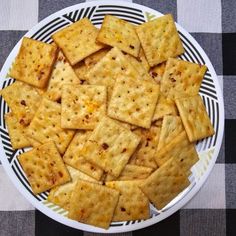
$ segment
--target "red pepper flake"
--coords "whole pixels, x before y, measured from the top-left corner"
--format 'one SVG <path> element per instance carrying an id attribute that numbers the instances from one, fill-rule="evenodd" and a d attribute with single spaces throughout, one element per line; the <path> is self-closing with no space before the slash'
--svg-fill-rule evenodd
<path id="1" fill-rule="evenodd" d="M 25 100 L 21 100 L 20 104 L 21 102 L 21 106 L 22 105 L 26 106 L 26 104 Z"/>
<path id="2" fill-rule="evenodd" d="M 153 78 L 155 78 L 158 74 L 155 72 L 151 72 L 152 79 Z"/>
<path id="3" fill-rule="evenodd" d="M 124 148 L 121 153 L 123 153 L 127 151 L 127 150 L 128 149 Z"/>
<path id="4" fill-rule="evenodd" d="M 133 45 L 129 45 L 130 48 L 133 49 L 134 49 L 134 46 Z"/>
<path id="5" fill-rule="evenodd" d="M 107 143 L 103 143 L 102 146 L 102 147 L 105 151 L 109 146 Z"/>

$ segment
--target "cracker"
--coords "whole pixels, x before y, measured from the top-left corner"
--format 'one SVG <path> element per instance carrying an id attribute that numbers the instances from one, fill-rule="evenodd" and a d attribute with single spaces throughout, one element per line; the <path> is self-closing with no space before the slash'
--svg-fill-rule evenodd
<path id="1" fill-rule="evenodd" d="M 195 96 L 178 99 L 176 100 L 176 104 L 178 108 L 181 118 L 189 139 L 191 142 L 199 140 L 213 135 L 215 132 L 208 115 L 206 109 L 200 96 L 201 95 L 197 95 Z"/>
<path id="2" fill-rule="evenodd" d="M 139 53 L 140 47 L 140 42 L 138 37 L 135 31 L 135 27 L 131 24 L 126 21 L 123 20 L 111 15 L 106 15 L 104 19 L 100 30 L 97 37 L 97 41 L 111 46 L 120 48 L 121 50 L 134 56 L 137 57 Z"/>
<path id="3" fill-rule="evenodd" d="M 151 81 L 143 80 L 138 80 L 140 79 L 124 76 L 119 76 L 116 81 L 110 102 L 108 106 L 108 115 L 113 118 L 135 125 L 145 128 L 150 128 L 151 122 L 156 105 L 159 94 L 159 86 Z"/>
<path id="4" fill-rule="evenodd" d="M 190 170 L 190 169 L 199 159 L 194 144 L 189 142 L 187 135 L 185 131 L 183 131 L 178 135 L 167 145 L 157 151 L 155 155 L 155 159 L 158 165 L 161 166 L 170 159 L 173 158 L 178 164 L 185 173 Z"/>
<path id="5" fill-rule="evenodd" d="M 151 173 L 153 170 L 153 169 L 148 167 L 135 165 L 131 164 L 127 164 L 124 168 L 119 177 L 117 178 L 114 177 L 108 174 L 106 177 L 105 181 L 112 181 L 116 179 L 117 180 L 131 180 L 144 179 L 148 177 Z"/>
<path id="6" fill-rule="evenodd" d="M 175 103 L 171 100 L 167 98 L 161 93 L 160 94 L 155 110 L 152 120 L 153 121 L 159 120 L 160 119 L 167 115 L 177 115 L 178 113 Z"/>
<path id="7" fill-rule="evenodd" d="M 70 181 L 70 176 L 57 149 L 53 141 L 50 141 L 36 148 L 22 154 L 18 158 L 21 165 L 28 179 L 34 193 L 37 194 L 43 192 L 52 188 Z"/>
<path id="8" fill-rule="evenodd" d="M 172 200 L 190 184 L 188 179 L 186 175 L 182 172 L 177 163 L 172 159 L 171 159 L 153 173 L 145 180 L 143 182 L 140 186 L 141 189 L 149 199 L 154 205 L 156 208 L 160 210 Z"/>
<path id="9" fill-rule="evenodd" d="M 139 128 L 133 131 L 138 135 L 141 136 L 141 141 L 138 147 L 135 152 L 132 156 L 131 159 L 131 163 L 141 166 L 144 166 L 156 169 L 157 167 L 154 157 L 157 147 L 159 141 L 160 133 L 160 127 L 151 126 L 151 128 L 149 129 L 145 129 Z"/>
<path id="10" fill-rule="evenodd" d="M 62 90 L 61 109 L 62 107 L 61 124 L 62 128 L 77 129 L 94 129 L 97 124 L 101 118 L 101 117 L 105 115 L 106 111 L 106 86 L 90 85 L 64 85 Z"/>
<path id="11" fill-rule="evenodd" d="M 111 94 L 117 77 L 122 75 L 127 76 L 131 76 L 135 78 L 138 77 L 138 73 L 135 69 L 127 60 L 123 54 L 119 49 L 115 47 L 110 50 L 92 69 L 90 69 L 86 75 L 86 78 L 89 83 L 89 84 L 102 85 L 107 86 L 108 92 L 108 100 L 111 96 Z"/>
<path id="12" fill-rule="evenodd" d="M 75 188 L 72 194 L 70 204 L 70 208 L 69 212 L 68 217 L 74 220 L 84 223 L 89 224 L 107 229 L 111 222 L 113 215 L 115 209 L 118 201 L 119 196 L 119 192 L 116 190 L 97 184 L 80 180 L 78 180 Z"/>
<path id="13" fill-rule="evenodd" d="M 150 73 L 151 76 L 156 82 L 160 84 L 165 71 L 166 63 L 167 62 L 163 62 L 163 63 L 157 65 L 151 68 Z"/>
<path id="14" fill-rule="evenodd" d="M 22 82 L 16 81 L 16 82 L 7 87 L 0 91 L 1 95 L 7 103 L 10 108 L 14 113 L 18 119 L 19 123 L 23 125 L 27 126 L 31 121 L 41 101 L 41 97 L 38 90 L 35 88 L 29 85 Z"/>
<path id="15" fill-rule="evenodd" d="M 58 54 L 57 60 L 55 64 L 48 84 L 46 96 L 50 99 L 54 101 L 60 100 L 62 91 L 62 86 L 65 84 L 80 84 L 81 82 L 68 62 L 61 51 Z"/>
<path id="16" fill-rule="evenodd" d="M 110 50 L 110 48 L 104 48 L 100 50 L 85 58 L 84 61 L 87 68 L 88 69 L 90 69 L 102 59 Z"/>
<path id="17" fill-rule="evenodd" d="M 100 168 L 95 165 L 94 165 L 89 162 L 84 158 L 82 150 L 83 146 L 88 139 L 91 134 L 91 131 L 85 131 L 79 130 L 81 131 L 77 131 L 77 132 L 69 145 L 63 157 L 64 162 L 69 165 L 77 169 L 94 178 L 95 179 L 100 180 L 102 176 L 103 172 Z"/>
<path id="18" fill-rule="evenodd" d="M 70 63 L 71 65 L 75 65 L 77 63 L 81 61 L 86 57 L 99 50 L 104 47 L 104 45 L 95 41 L 96 38 L 98 33 L 98 29 L 90 22 L 88 18 L 84 18 L 80 20 L 53 34 L 52 37 L 55 42 L 63 52 L 66 57 Z"/>
<path id="19" fill-rule="evenodd" d="M 138 185 L 142 182 L 140 181 L 114 181 L 112 182 L 107 182 L 106 185 L 107 186 L 111 188 L 115 189 L 120 192 L 119 200 L 114 213 L 112 221 L 123 221 L 136 220 L 147 219 L 150 217 L 149 200 L 139 188 Z"/>
<path id="20" fill-rule="evenodd" d="M 164 96 L 168 98 L 173 100 L 178 98 L 197 95 L 199 91 L 201 84 L 202 80 L 207 69 L 208 68 L 204 65 L 200 65 L 198 64 L 185 61 L 179 59 L 169 58 L 166 64 L 166 66 L 164 74 L 161 83 L 161 91 Z"/>
<path id="21" fill-rule="evenodd" d="M 89 176 L 69 166 L 67 166 L 68 171 L 71 177 L 71 182 L 66 183 L 62 185 L 55 187 L 51 189 L 48 197 L 47 200 L 57 205 L 58 205 L 68 211 L 69 210 L 70 200 L 71 195 L 76 185 L 77 181 L 79 179 L 91 182 L 97 183 L 99 182 Z"/>
<path id="22" fill-rule="evenodd" d="M 46 98 L 43 98 L 41 103 L 34 117 L 27 130 L 27 135 L 32 138 L 39 142 L 44 143 L 50 141 L 54 141 L 60 153 L 63 154 L 65 151 L 74 134 L 74 130 L 68 130 L 62 129 L 60 124 L 61 120 L 61 105 Z"/>
<path id="23" fill-rule="evenodd" d="M 138 145 L 140 141 L 140 138 L 129 130 L 120 125 L 118 122 L 111 119 L 107 117 L 103 117 L 94 130 L 88 140 L 85 144 L 83 148 L 83 154 L 87 160 L 103 169 L 107 172 L 115 177 L 118 177 L 125 166 Z"/>
<path id="24" fill-rule="evenodd" d="M 29 84 L 35 86 L 39 88 L 44 88 L 47 84 L 49 78 L 57 55 L 57 46 L 49 44 L 25 37 L 24 37 L 18 54 L 16 58 L 12 68 L 10 71 L 10 75 L 11 77 Z"/>
<path id="25" fill-rule="evenodd" d="M 175 57 L 183 53 L 184 49 L 178 33 L 172 15 L 168 14 L 151 21 L 144 23 L 136 28 L 136 31 L 140 40 L 143 49 L 148 62 L 151 67 L 161 63 L 165 61 L 170 57 Z"/>
<path id="26" fill-rule="evenodd" d="M 11 111 L 10 113 L 5 114 L 4 117 L 7 125 L 8 131 L 13 149 L 17 149 L 30 146 L 30 143 L 28 139 L 26 138 L 25 133 L 25 128 L 14 115 Z"/>
<path id="27" fill-rule="evenodd" d="M 157 150 L 158 150 L 169 144 L 177 135 L 181 133 L 184 129 L 181 119 L 179 116 L 164 116 L 160 134 L 160 137 Z"/>

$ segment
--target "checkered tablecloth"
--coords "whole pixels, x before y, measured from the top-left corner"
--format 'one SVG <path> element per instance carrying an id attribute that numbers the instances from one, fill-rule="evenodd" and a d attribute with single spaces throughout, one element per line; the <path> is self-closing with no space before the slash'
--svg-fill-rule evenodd
<path id="1" fill-rule="evenodd" d="M 236 61 L 236 0 L 231 0 L 134 0 L 133 2 L 141 4 L 152 8 L 164 13 L 172 13 L 178 23 L 191 33 L 203 48 L 209 57 L 217 73 L 224 94 L 225 110 L 225 134 L 223 144 L 219 156 L 211 174 L 206 183 L 193 199 L 183 208 L 167 219 L 150 227 L 129 233 L 119 234 L 128 236 L 149 235 L 176 235 L 187 236 L 192 235 L 196 236 L 215 235 L 219 236 L 228 235 L 236 235 Z M 96 235 L 67 227 L 52 220 L 37 210 L 28 202 L 24 198 L 13 186 L 0 163 L 0 236 L 11 236 L 22 235 L 26 236 L 39 235 L 87 235 Z M 33 26 L 48 15 L 68 6 L 83 2 L 80 0 L 0 0 L 0 69 L 8 55 L 18 40 Z"/>

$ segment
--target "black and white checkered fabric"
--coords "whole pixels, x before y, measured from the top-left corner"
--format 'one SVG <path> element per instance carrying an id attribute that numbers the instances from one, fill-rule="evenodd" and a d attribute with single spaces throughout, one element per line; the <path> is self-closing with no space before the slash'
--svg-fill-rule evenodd
<path id="1" fill-rule="evenodd" d="M 225 112 L 225 134 L 221 151 L 211 174 L 202 188 L 191 201 L 175 214 L 159 223 L 147 228 L 129 233 L 119 234 L 120 235 L 134 236 L 143 235 L 176 235 L 187 236 L 192 235 L 197 236 L 220 235 L 236 235 L 236 61 L 236 0 L 230 0 L 134 0 L 133 2 L 141 4 L 157 10 L 163 13 L 172 13 L 178 23 L 193 35 L 208 55 L 217 73 L 224 94 Z M 87 236 L 95 234 L 84 232 L 67 227 L 52 220 L 37 210 L 29 203 L 24 198 L 13 186 L 0 163 L 0 236 L 11 236 L 22 235 L 26 236 L 39 235 L 85 235 Z M 0 0 L 0 69 L 6 58 L 19 39 L 33 26 L 47 16 L 63 8 L 82 2 L 81 0 Z"/>

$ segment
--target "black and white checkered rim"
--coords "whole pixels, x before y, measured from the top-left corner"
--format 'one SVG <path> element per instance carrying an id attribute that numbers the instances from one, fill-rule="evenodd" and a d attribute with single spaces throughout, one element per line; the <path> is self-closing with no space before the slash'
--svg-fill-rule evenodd
<path id="1" fill-rule="evenodd" d="M 0 158 L 5 169 L 10 178 L 20 192 L 38 209 L 50 217 L 66 225 L 86 231 L 105 233 L 126 232 L 146 227 L 156 223 L 169 216 L 186 204 L 197 192 L 205 181 L 209 174 L 217 158 L 222 141 L 224 125 L 224 109 L 222 93 L 214 68 L 205 53 L 195 40 L 180 26 L 176 24 L 181 39 L 185 49 L 185 53 L 179 57 L 182 59 L 200 64 L 205 64 L 208 68 L 200 88 L 200 94 L 203 100 L 215 130 L 215 135 L 197 143 L 196 148 L 200 157 L 200 161 L 192 168 L 193 175 L 190 177 L 191 185 L 186 189 L 161 211 L 158 211 L 151 205 L 151 218 L 147 220 L 143 220 L 120 222 L 113 222 L 108 231 L 88 225 L 73 221 L 65 217 L 66 212 L 61 208 L 46 201 L 49 192 L 34 195 L 23 171 L 17 159 L 18 155 L 25 151 L 24 149 L 17 150 L 13 150 L 11 145 L 9 136 L 4 119 L 4 114 L 9 112 L 9 108 L 1 96 L 0 99 L 0 134 L 1 138 L 0 149 Z M 104 17 L 107 14 L 111 14 L 137 25 L 147 21 L 152 20 L 162 15 L 161 13 L 146 7 L 137 4 L 120 1 L 109 2 L 105 1 L 96 1 L 94 2 L 84 3 L 72 6 L 53 14 L 39 23 L 32 29 L 25 36 L 48 43 L 52 42 L 51 35 L 57 31 L 76 21 L 85 17 L 89 18 L 94 25 L 100 27 Z M 20 40 L 9 55 L 1 71 L 1 77 L 0 88 L 4 88 L 15 81 L 11 78 L 6 78 L 9 70 L 19 49 L 21 41 Z"/>

